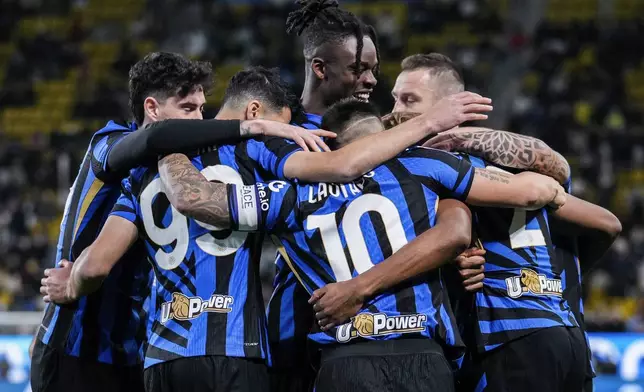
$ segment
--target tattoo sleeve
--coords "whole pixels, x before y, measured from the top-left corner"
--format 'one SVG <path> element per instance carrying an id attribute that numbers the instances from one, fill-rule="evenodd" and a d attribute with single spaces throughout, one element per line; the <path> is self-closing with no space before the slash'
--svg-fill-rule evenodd
<path id="1" fill-rule="evenodd" d="M 570 170 L 567 160 L 541 140 L 531 137 L 498 130 L 490 130 L 482 128 L 472 128 L 472 131 L 453 132 L 453 137 L 458 139 L 454 144 L 456 150 L 470 153 L 481 157 L 495 164 L 516 169 L 533 171 L 553 178 L 563 185 L 570 177 Z"/>
<path id="2" fill-rule="evenodd" d="M 194 166 L 184 154 L 171 154 L 159 161 L 159 172 L 166 191 L 167 196 L 170 202 L 178 211 L 187 216 L 223 229 L 231 226 L 228 203 L 227 184 L 210 182 Z"/>

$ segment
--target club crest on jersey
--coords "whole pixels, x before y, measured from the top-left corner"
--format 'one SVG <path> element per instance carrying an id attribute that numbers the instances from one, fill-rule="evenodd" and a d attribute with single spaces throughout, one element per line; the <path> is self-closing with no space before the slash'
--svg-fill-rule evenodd
<path id="1" fill-rule="evenodd" d="M 339 326 L 336 331 L 336 340 L 340 343 L 345 343 L 357 337 L 365 337 L 380 336 L 397 333 L 409 333 L 422 332 L 425 328 L 425 324 L 428 317 L 424 314 L 417 314 L 393 316 L 387 316 L 386 314 L 378 313 L 374 314 L 370 313 L 361 313 L 351 319 L 351 322 Z"/>
<path id="2" fill-rule="evenodd" d="M 505 279 L 508 295 L 512 298 L 518 298 L 524 294 L 529 292 L 536 295 L 552 295 L 561 296 L 563 291 L 561 281 L 560 279 L 550 279 L 542 274 L 538 274 L 534 271 L 530 269 L 521 269 L 521 276 L 514 276 Z"/>
<path id="3" fill-rule="evenodd" d="M 161 309 L 161 323 L 163 324 L 172 319 L 180 321 L 191 320 L 206 312 L 227 313 L 231 311 L 231 307 L 234 301 L 233 297 L 226 295 L 214 294 L 206 301 L 199 297 L 189 297 L 177 292 L 173 292 L 171 301 L 163 303 Z"/>

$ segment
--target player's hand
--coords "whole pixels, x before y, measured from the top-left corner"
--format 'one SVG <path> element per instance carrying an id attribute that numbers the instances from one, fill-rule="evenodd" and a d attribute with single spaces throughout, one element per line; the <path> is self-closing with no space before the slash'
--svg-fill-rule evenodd
<path id="1" fill-rule="evenodd" d="M 439 149 L 445 151 L 452 151 L 469 152 L 468 143 L 466 143 L 469 139 L 471 133 L 460 131 L 456 128 L 448 131 L 442 132 L 433 137 L 423 144 L 424 147 Z"/>
<path id="2" fill-rule="evenodd" d="M 548 202 L 548 207 L 549 207 L 554 210 L 561 208 L 565 203 L 567 198 L 567 194 L 562 186 L 558 183 L 556 185 L 556 195 L 554 199 L 549 203 Z"/>
<path id="3" fill-rule="evenodd" d="M 44 272 L 45 277 L 41 281 L 40 293 L 44 296 L 44 302 L 51 302 L 59 304 L 63 304 L 73 302 L 74 300 L 68 293 L 68 283 L 70 276 L 73 263 L 66 260 L 61 260 L 58 268 L 46 269 Z"/>
<path id="4" fill-rule="evenodd" d="M 445 131 L 449 130 L 467 121 L 485 120 L 489 117 L 485 113 L 493 110 L 491 99 L 475 93 L 465 91 L 463 92 L 451 95 L 442 99 L 438 102 L 424 114 L 430 120 L 429 135 L 433 135 Z"/>
<path id="5" fill-rule="evenodd" d="M 386 115 L 381 118 L 381 120 L 385 128 L 385 129 L 389 129 L 399 125 L 407 121 L 412 118 L 416 117 L 420 115 L 420 113 L 410 112 L 394 112 Z"/>
<path id="6" fill-rule="evenodd" d="M 357 314 L 359 310 L 363 307 L 364 297 L 358 290 L 355 284 L 347 282 L 331 283 L 315 291 L 309 300 L 309 304 L 313 305 L 317 320 L 319 325 L 323 331 L 329 330 L 335 326 L 339 325 Z"/>
<path id="7" fill-rule="evenodd" d="M 463 285 L 466 291 L 471 292 L 480 290 L 483 286 L 485 260 L 483 256 L 487 252 L 483 249 L 472 247 L 460 254 L 454 261 L 454 262 L 458 268 L 460 275 L 463 281 Z"/>
<path id="8" fill-rule="evenodd" d="M 256 121 L 261 121 L 261 127 L 259 127 L 257 132 L 261 132 L 261 135 L 277 137 L 288 139 L 293 141 L 306 151 L 331 151 L 327 145 L 322 139 L 322 137 L 335 138 L 337 134 L 324 130 L 308 130 L 300 127 L 274 121 L 262 120 L 253 120 Z"/>

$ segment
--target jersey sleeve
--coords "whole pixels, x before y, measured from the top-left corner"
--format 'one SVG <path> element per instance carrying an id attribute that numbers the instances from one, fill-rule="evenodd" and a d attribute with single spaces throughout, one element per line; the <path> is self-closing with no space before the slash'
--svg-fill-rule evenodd
<path id="1" fill-rule="evenodd" d="M 228 185 L 228 196 L 231 225 L 234 230 L 245 231 L 265 231 L 274 232 L 294 231 L 299 228 L 296 217 L 298 213 L 297 191 L 295 186 L 283 181 L 273 181 L 268 183 L 257 183 L 253 185 Z"/>
<path id="2" fill-rule="evenodd" d="M 111 216 L 118 216 L 127 220 L 139 226 L 139 220 L 137 212 L 137 202 L 131 191 L 131 182 L 130 178 L 122 179 L 121 194 L 110 213 Z"/>
<path id="3" fill-rule="evenodd" d="M 126 130 L 122 131 L 118 131 L 107 134 L 95 136 L 91 142 L 90 149 L 91 167 L 94 174 L 98 179 L 104 182 L 114 182 L 122 179 L 124 172 L 108 171 L 108 157 L 112 148 L 124 139 L 132 131 Z"/>
<path id="4" fill-rule="evenodd" d="M 290 140 L 274 137 L 266 137 L 260 140 L 251 139 L 246 142 L 248 158 L 257 166 L 270 173 L 278 179 L 282 180 L 286 180 L 284 173 L 284 165 L 291 155 L 302 150 L 299 146 Z"/>
<path id="5" fill-rule="evenodd" d="M 440 197 L 455 198 L 461 200 L 465 200 L 469 193 L 474 177 L 474 168 L 471 163 L 459 156 L 439 150 L 419 147 L 408 151 L 398 159 L 410 173 L 418 178 L 431 189 L 433 189 Z"/>

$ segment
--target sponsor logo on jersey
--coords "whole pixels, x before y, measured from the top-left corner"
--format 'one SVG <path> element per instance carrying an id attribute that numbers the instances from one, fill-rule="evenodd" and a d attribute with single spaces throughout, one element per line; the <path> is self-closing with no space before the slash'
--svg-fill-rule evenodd
<path id="1" fill-rule="evenodd" d="M 213 294 L 208 300 L 204 300 L 200 297 L 189 297 L 177 292 L 173 292 L 171 301 L 163 303 L 161 309 L 161 323 L 163 324 L 172 319 L 180 321 L 190 320 L 196 318 L 202 314 L 207 312 L 222 313 L 229 313 L 232 309 L 231 307 L 234 302 L 233 297 L 227 295 Z"/>
<path id="2" fill-rule="evenodd" d="M 380 313 L 361 313 L 351 319 L 350 323 L 344 324 L 338 327 L 336 331 L 336 340 L 340 343 L 345 343 L 357 337 L 372 337 L 398 333 L 413 333 L 422 332 L 425 328 L 425 324 L 428 317 L 424 314 L 414 314 L 408 315 L 390 316 Z"/>
<path id="3" fill-rule="evenodd" d="M 508 295 L 512 298 L 518 298 L 524 294 L 529 292 L 536 295 L 552 295 L 561 296 L 563 292 L 561 281 L 560 279 L 551 279 L 542 274 L 538 274 L 534 271 L 530 269 L 521 269 L 521 276 L 514 276 L 505 279 Z"/>

